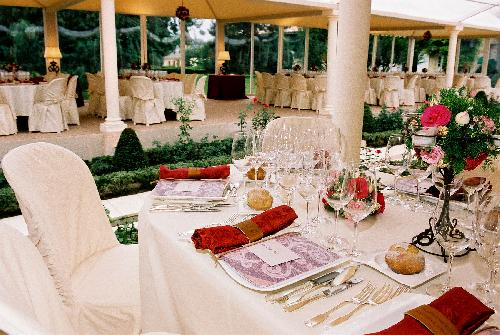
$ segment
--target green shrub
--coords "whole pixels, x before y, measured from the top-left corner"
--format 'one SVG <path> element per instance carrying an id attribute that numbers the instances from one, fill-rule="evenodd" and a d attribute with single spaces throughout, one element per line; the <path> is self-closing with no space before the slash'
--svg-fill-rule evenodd
<path id="1" fill-rule="evenodd" d="M 142 168 L 148 166 L 147 157 L 137 136 L 136 132 L 130 128 L 125 128 L 121 134 L 117 145 L 113 159 L 113 164 L 115 168 L 124 171 L 130 171 Z"/>
<path id="2" fill-rule="evenodd" d="M 3 173 L 1 171 L 0 173 L 0 188 L 2 188 L 8 186 L 7 180 L 6 179 Z"/>
<path id="3" fill-rule="evenodd" d="M 5 217 L 20 214 L 20 210 L 13 190 L 9 187 L 0 188 L 0 217 Z"/>
<path id="4" fill-rule="evenodd" d="M 117 171 L 113 161 L 113 156 L 101 156 L 93 158 L 91 161 L 90 160 L 87 164 L 92 174 L 92 175 L 96 176 L 105 174 Z"/>
<path id="5" fill-rule="evenodd" d="M 364 105 L 363 124 L 363 132 L 374 132 L 376 127 L 376 120 L 373 114 L 369 105 L 365 103 Z"/>
<path id="6" fill-rule="evenodd" d="M 391 130 L 387 131 L 370 133 L 363 132 L 363 138 L 366 142 L 367 147 L 382 147 L 386 146 L 388 140 L 391 135 L 395 134 L 399 134 L 401 132 L 398 130 Z"/>
<path id="7" fill-rule="evenodd" d="M 372 132 L 380 132 L 392 130 L 401 130 L 403 127 L 402 111 L 403 110 L 399 109 L 393 112 L 389 112 L 387 108 L 383 106 L 380 113 L 376 118 L 375 123 L 375 128 Z"/>

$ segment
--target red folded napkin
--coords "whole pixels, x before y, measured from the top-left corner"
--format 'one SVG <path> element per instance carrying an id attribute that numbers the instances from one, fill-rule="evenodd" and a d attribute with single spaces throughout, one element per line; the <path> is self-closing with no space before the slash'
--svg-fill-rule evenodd
<path id="1" fill-rule="evenodd" d="M 160 164 L 160 179 L 222 179 L 227 178 L 230 174 L 230 169 L 229 165 L 224 165 L 202 168 L 180 168 L 172 170 Z"/>
<path id="2" fill-rule="evenodd" d="M 196 249 L 209 249 L 215 254 L 230 250 L 246 244 L 250 242 L 249 237 L 241 230 L 235 226 L 220 226 L 196 229 L 191 237 Z M 256 226 L 260 230 L 261 238 L 270 235 L 287 227 L 293 223 L 297 216 L 294 210 L 290 206 L 282 205 L 268 210 L 250 219 L 252 225 Z"/>
<path id="3" fill-rule="evenodd" d="M 486 321 L 494 312 L 491 308 L 487 307 L 474 296 L 459 286 L 450 290 L 429 304 L 431 306 L 437 310 L 455 326 L 459 335 L 470 335 Z M 403 334 L 414 335 L 433 335 L 426 327 L 409 315 L 405 315 L 403 320 L 396 324 L 382 331 L 365 335 L 399 335 Z"/>

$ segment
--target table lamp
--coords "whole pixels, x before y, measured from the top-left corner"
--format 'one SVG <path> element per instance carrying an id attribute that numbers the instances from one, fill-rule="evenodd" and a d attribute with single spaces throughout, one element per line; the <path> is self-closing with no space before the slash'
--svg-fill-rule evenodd
<path id="1" fill-rule="evenodd" d="M 219 70 L 221 71 L 219 72 L 226 75 L 227 69 L 225 62 L 225 61 L 230 60 L 230 55 L 228 51 L 220 51 L 218 55 L 218 60 L 221 61 L 222 61 L 222 63 Z"/>
<path id="2" fill-rule="evenodd" d="M 44 54 L 44 58 L 48 61 L 49 66 L 47 67 L 48 72 L 54 72 L 58 73 L 60 69 L 58 63 L 59 59 L 61 59 L 62 55 L 58 47 L 46 47 L 45 50 Z"/>

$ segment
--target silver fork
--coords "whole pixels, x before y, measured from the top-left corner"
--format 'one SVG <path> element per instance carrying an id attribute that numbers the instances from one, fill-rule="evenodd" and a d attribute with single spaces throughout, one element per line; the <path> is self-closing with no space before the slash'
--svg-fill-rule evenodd
<path id="1" fill-rule="evenodd" d="M 394 288 L 388 284 L 385 284 L 382 288 L 375 292 L 364 302 L 355 307 L 351 312 L 347 313 L 329 323 L 330 326 L 335 326 L 346 321 L 351 317 L 358 311 L 364 307 L 368 305 L 376 305 L 381 304 L 399 295 L 404 292 L 408 292 L 409 288 L 402 286 L 397 287 L 399 288 Z"/>
<path id="2" fill-rule="evenodd" d="M 376 288 L 372 283 L 368 283 L 357 295 L 349 299 L 343 301 L 339 303 L 333 307 L 323 313 L 317 315 L 308 320 L 305 321 L 305 325 L 309 327 L 313 327 L 327 320 L 330 315 L 335 311 L 347 304 L 352 303 L 359 304 L 368 299 L 370 295 Z"/>

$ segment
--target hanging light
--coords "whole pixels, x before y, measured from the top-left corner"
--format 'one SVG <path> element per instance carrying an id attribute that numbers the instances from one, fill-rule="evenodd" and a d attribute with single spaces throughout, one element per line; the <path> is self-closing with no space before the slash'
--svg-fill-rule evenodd
<path id="1" fill-rule="evenodd" d="M 426 31 L 425 33 L 424 31 L 423 38 L 425 40 L 430 40 L 432 37 L 432 35 L 430 31 Z"/>
<path id="2" fill-rule="evenodd" d="M 176 17 L 183 21 L 184 21 L 189 18 L 189 10 L 188 8 L 183 6 L 183 2 L 182 1 L 181 6 L 177 7 L 176 12 Z"/>

